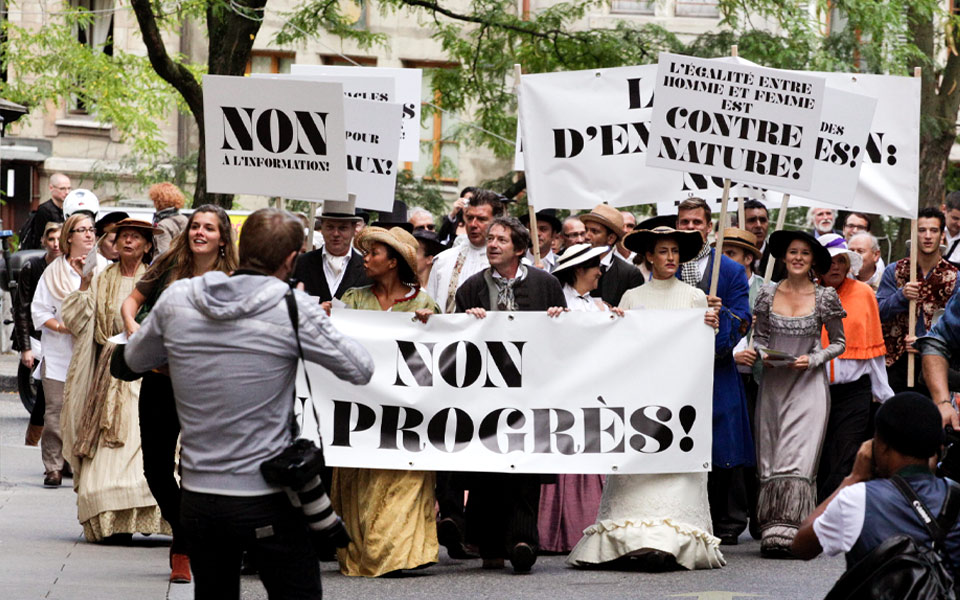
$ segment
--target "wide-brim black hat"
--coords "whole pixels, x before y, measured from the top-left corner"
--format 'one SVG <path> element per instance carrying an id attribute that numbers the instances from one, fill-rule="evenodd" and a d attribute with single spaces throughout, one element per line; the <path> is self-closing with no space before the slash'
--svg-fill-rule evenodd
<path id="1" fill-rule="evenodd" d="M 544 209 L 536 212 L 536 218 L 539 224 L 541 221 L 550 223 L 554 231 L 559 233 L 562 229 L 562 224 L 556 213 L 556 209 Z M 530 215 L 529 217 L 529 212 L 520 216 L 519 220 L 523 225 L 529 229 Z"/>
<path id="2" fill-rule="evenodd" d="M 116 223 L 129 218 L 129 214 L 122 211 L 115 211 L 105 215 L 95 223 L 96 234 L 98 238 L 103 236 L 107 231 L 107 227 L 112 224 Z"/>
<path id="3" fill-rule="evenodd" d="M 651 230 L 662 227 L 676 228 L 677 219 L 677 215 L 658 215 L 646 219 L 640 222 L 635 226 L 635 230 Z"/>
<path id="4" fill-rule="evenodd" d="M 769 239 L 770 256 L 782 260 L 790 244 L 795 240 L 801 240 L 809 245 L 813 256 L 813 268 L 816 273 L 821 275 L 830 270 L 832 259 L 829 251 L 810 234 L 805 231 L 795 230 L 780 230 L 773 233 Z"/>
<path id="5" fill-rule="evenodd" d="M 652 249 L 659 239 L 670 238 L 675 240 L 679 247 L 680 255 L 679 259 L 681 263 L 690 261 L 698 255 L 703 246 L 703 238 L 699 231 L 681 231 L 670 227 L 662 226 L 649 230 L 645 229 L 633 231 L 624 238 L 622 242 L 624 247 L 641 255 Z"/>
<path id="6" fill-rule="evenodd" d="M 434 256 L 447 249 L 447 246 L 440 241 L 437 233 L 429 230 L 421 229 L 412 231 L 414 237 L 415 237 L 427 256 Z"/>

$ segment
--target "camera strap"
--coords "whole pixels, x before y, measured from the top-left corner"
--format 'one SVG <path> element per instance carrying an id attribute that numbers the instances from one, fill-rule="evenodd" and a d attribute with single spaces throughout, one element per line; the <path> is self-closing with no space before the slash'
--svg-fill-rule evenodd
<path id="1" fill-rule="evenodd" d="M 297 343 L 298 353 L 303 369 L 309 395 L 310 395 L 310 405 L 312 407 L 319 434 L 319 415 L 312 401 L 312 389 L 299 336 L 299 312 L 294 293 L 291 287 L 285 295 L 285 300 Z M 305 409 L 306 399 L 301 399 L 302 411 L 305 414 Z M 294 403 L 297 399 L 296 392 L 294 392 Z"/>

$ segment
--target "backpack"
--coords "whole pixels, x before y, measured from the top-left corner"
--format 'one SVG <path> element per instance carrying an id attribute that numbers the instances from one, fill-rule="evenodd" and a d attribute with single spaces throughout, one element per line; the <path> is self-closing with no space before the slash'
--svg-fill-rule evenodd
<path id="1" fill-rule="evenodd" d="M 826 596 L 824 600 L 957 600 L 954 577 L 955 568 L 945 551 L 946 535 L 955 527 L 960 509 L 960 485 L 946 479 L 948 488 L 939 516 L 936 520 L 930 518 L 931 513 L 910 485 L 899 475 L 891 479 L 930 533 L 933 543 L 932 548 L 905 535 L 892 536 L 845 572 Z"/>

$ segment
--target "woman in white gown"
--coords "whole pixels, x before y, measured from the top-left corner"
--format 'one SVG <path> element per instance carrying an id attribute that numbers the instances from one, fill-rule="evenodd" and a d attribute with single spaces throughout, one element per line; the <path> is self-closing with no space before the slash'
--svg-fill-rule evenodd
<path id="1" fill-rule="evenodd" d="M 583 567 L 607 564 L 618 567 L 626 562 L 635 568 L 659 570 L 681 567 L 688 569 L 718 568 L 726 563 L 719 549 L 719 539 L 713 536 L 707 493 L 707 473 L 702 473 L 646 475 L 607 475 L 596 523 L 584 530 L 584 535 L 567 559 L 570 564 Z M 675 275 L 681 264 L 695 257 L 702 246 L 702 238 L 698 232 L 681 232 L 668 227 L 657 227 L 652 230 L 641 230 L 628 235 L 623 242 L 628 249 L 644 254 L 652 267 L 652 278 L 646 283 L 625 293 L 620 304 L 621 310 L 707 308 L 706 296 L 702 291 L 679 280 Z M 713 310 L 706 310 L 705 323 L 714 328 L 718 326 L 718 316 Z"/>

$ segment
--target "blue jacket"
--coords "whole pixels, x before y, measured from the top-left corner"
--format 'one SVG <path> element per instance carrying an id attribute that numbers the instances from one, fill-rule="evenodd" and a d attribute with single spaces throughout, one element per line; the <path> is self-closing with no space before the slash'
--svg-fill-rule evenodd
<path id="1" fill-rule="evenodd" d="M 733 358 L 733 349 L 750 328 L 751 314 L 749 298 L 749 286 L 744 267 L 723 255 L 721 259 L 717 296 L 721 298 L 723 307 L 720 314 L 719 327 L 716 335 L 713 392 L 713 463 L 715 468 L 730 468 L 738 466 L 749 466 L 755 463 L 754 447 L 744 387 Z M 712 249 L 705 274 L 699 288 L 708 291 L 716 250 Z"/>

